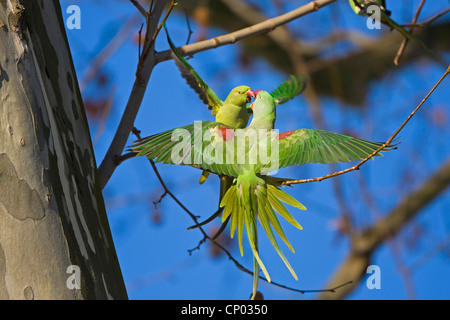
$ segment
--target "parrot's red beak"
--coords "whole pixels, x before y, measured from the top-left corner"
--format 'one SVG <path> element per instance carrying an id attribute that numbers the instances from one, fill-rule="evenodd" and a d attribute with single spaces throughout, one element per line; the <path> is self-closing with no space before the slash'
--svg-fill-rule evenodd
<path id="1" fill-rule="evenodd" d="M 258 95 L 262 90 L 258 90 L 256 91 L 249 90 L 247 93 L 247 98 L 250 99 L 252 99 L 249 96 L 249 92 L 251 91 L 251 97 L 256 98 Z M 253 104 L 254 104 L 253 102 L 250 106 L 251 110 L 253 110 Z M 248 102 L 250 102 L 249 100 Z"/>
<path id="2" fill-rule="evenodd" d="M 253 97 L 254 98 L 256 97 L 255 92 L 250 89 L 249 89 L 246 94 L 247 96 L 247 103 L 251 102 Z"/>

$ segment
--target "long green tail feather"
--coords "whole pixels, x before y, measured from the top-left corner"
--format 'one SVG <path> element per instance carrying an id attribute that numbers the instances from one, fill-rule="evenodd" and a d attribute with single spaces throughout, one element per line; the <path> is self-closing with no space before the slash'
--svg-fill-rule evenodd
<path id="1" fill-rule="evenodd" d="M 253 289 L 252 293 L 251 300 L 255 299 L 258 287 L 259 279 L 259 270 L 260 266 L 259 265 L 258 260 L 254 254 L 253 261 Z M 258 240 L 257 227 L 255 222 L 253 225 L 254 230 L 253 228 L 252 232 L 254 237 L 256 252 L 259 252 L 258 245 Z"/>
<path id="2" fill-rule="evenodd" d="M 255 217 L 251 216 L 249 212 L 244 212 L 243 217 L 244 222 L 247 235 L 253 254 L 253 255 L 267 279 L 268 282 L 271 282 L 271 279 L 268 273 L 266 268 L 261 260 L 256 246 L 253 232 L 257 232 L 256 225 L 256 221 Z"/>
<path id="3" fill-rule="evenodd" d="M 259 255 L 258 244 L 257 240 L 256 219 L 261 224 L 270 241 L 280 257 L 294 278 L 298 279 L 295 272 L 280 248 L 273 232 L 272 227 L 293 253 L 294 251 L 293 247 L 289 241 L 275 213 L 276 212 L 294 226 L 299 229 L 302 229 L 301 225 L 295 220 L 282 203 L 283 202 L 302 210 L 306 209 L 302 204 L 276 186 L 281 184 L 285 179 L 268 177 L 258 177 L 250 175 L 236 180 L 235 184 L 230 187 L 222 199 L 220 206 L 224 208 L 222 220 L 230 219 L 230 233 L 232 238 L 237 228 L 239 247 L 242 256 L 243 255 L 242 238 L 243 230 L 245 226 L 247 236 L 255 261 L 270 282 L 267 271 Z M 253 294 L 257 288 L 257 279 L 254 278 Z M 254 275 L 260 270 L 256 271 L 257 266 L 254 266 Z"/>

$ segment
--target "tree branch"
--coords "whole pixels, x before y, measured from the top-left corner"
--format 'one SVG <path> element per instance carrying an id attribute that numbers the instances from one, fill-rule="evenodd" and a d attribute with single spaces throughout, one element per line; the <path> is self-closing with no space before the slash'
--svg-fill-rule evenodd
<path id="1" fill-rule="evenodd" d="M 397 67 L 398 66 L 400 58 L 401 58 L 408 42 L 408 38 L 404 38 L 400 47 L 394 59 L 394 63 Z M 410 28 L 410 32 L 412 33 L 414 29 L 419 15 L 425 3 L 425 0 L 422 0 L 417 9 L 412 21 L 412 25 Z"/>
<path id="2" fill-rule="evenodd" d="M 330 178 L 344 174 L 351 171 L 357 170 L 365 163 L 370 159 L 371 159 L 377 154 L 385 148 L 390 145 L 395 138 L 411 119 L 424 103 L 450 72 L 450 64 L 447 69 L 443 75 L 433 87 L 423 100 L 420 103 L 411 113 L 390 138 L 376 150 L 369 155 L 354 166 L 346 169 L 323 176 L 322 177 L 306 179 L 284 181 L 282 184 L 285 185 L 291 185 L 304 183 L 315 182 L 319 182 L 324 180 Z"/>
<path id="3" fill-rule="evenodd" d="M 146 90 L 149 79 L 156 62 L 153 54 L 147 54 L 154 49 L 154 41 L 150 40 L 157 29 L 159 19 L 166 4 L 165 0 L 157 1 L 147 21 L 147 25 L 145 39 L 143 47 L 143 53 L 140 57 L 136 73 L 136 78 L 124 112 L 112 142 L 105 156 L 98 169 L 101 187 L 103 189 L 109 180 L 117 166 L 116 159 L 122 153 L 127 141 Z"/>
<path id="4" fill-rule="evenodd" d="M 327 293 L 320 294 L 319 299 L 343 299 L 355 289 L 365 274 L 367 266 L 369 265 L 373 254 L 386 240 L 394 236 L 426 206 L 431 202 L 450 185 L 450 161 L 448 161 L 437 171 L 417 190 L 409 195 L 395 208 L 384 218 L 351 239 L 351 250 L 347 257 L 332 278 L 328 285 L 331 287 L 335 284 L 342 283 L 346 281 L 354 281 L 336 294 L 331 295 Z"/>
<path id="5" fill-rule="evenodd" d="M 142 16 L 146 18 L 147 17 L 147 13 L 145 9 L 142 6 L 137 0 L 130 0 L 130 1 L 138 10 L 141 14 Z"/>
<path id="6" fill-rule="evenodd" d="M 404 27 L 415 27 L 424 28 L 426 27 L 433 22 L 444 15 L 450 12 L 450 9 L 446 9 L 446 10 L 421 23 L 410 24 L 402 25 Z"/>
<path id="7" fill-rule="evenodd" d="M 269 32 L 280 26 L 285 24 L 291 21 L 316 11 L 325 6 L 326 6 L 338 0 L 319 0 L 315 1 L 312 1 L 307 4 L 282 15 L 272 18 L 243 29 L 224 35 L 217 37 L 192 44 L 183 46 L 179 48 L 183 55 L 188 56 L 203 51 L 234 43 L 248 37 Z M 170 50 L 167 50 L 156 53 L 155 58 L 157 62 L 165 61 L 171 59 L 171 54 Z"/>

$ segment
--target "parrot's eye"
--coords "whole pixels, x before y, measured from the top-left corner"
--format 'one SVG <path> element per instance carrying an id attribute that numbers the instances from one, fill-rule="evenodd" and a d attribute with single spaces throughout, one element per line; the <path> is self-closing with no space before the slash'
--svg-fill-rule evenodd
<path id="1" fill-rule="evenodd" d="M 241 94 L 241 91 L 238 91 L 238 94 Z"/>

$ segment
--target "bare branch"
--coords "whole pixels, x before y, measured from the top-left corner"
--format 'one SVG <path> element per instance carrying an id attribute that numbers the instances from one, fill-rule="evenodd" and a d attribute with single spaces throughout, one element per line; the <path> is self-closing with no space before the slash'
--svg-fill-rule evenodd
<path id="1" fill-rule="evenodd" d="M 397 67 L 398 66 L 400 58 L 401 58 L 408 42 L 408 38 L 404 38 L 400 47 L 394 59 L 394 63 Z M 418 7 L 418 8 L 413 18 L 411 27 L 410 28 L 410 32 L 412 33 L 413 31 L 419 15 L 425 3 L 425 0 L 422 0 Z"/>
<path id="2" fill-rule="evenodd" d="M 416 26 L 414 27 L 424 28 L 426 27 L 433 22 L 444 15 L 450 12 L 450 9 L 446 9 L 446 10 L 421 23 L 419 23 L 412 25 L 413 24 L 401 25 L 404 27 L 409 27 Z"/>
<path id="3" fill-rule="evenodd" d="M 282 183 L 284 185 L 289 185 L 305 183 L 314 182 L 319 182 L 324 180 L 330 178 L 344 174 L 351 171 L 357 170 L 365 163 L 385 148 L 390 145 L 395 138 L 406 125 L 424 103 L 450 72 L 450 64 L 446 71 L 426 96 L 420 103 L 411 113 L 408 117 L 389 139 L 376 150 L 369 155 L 354 166 L 350 168 L 329 174 L 321 177 L 315 178 L 295 180 L 289 180 Z"/>
<path id="4" fill-rule="evenodd" d="M 138 10 L 142 15 L 145 18 L 147 18 L 147 12 L 137 0 L 130 0 L 130 1 Z"/>
<path id="5" fill-rule="evenodd" d="M 382 219 L 378 221 L 375 225 L 352 237 L 351 242 L 351 250 L 347 257 L 329 282 L 329 286 L 346 281 L 353 280 L 352 284 L 332 295 L 325 293 L 318 297 L 321 299 L 342 299 L 355 289 L 364 275 L 369 264 L 373 253 L 377 250 L 383 242 L 394 236 L 426 206 L 430 203 L 450 185 L 450 161 L 447 161 L 444 165 L 431 176 L 421 187 L 404 198 L 401 203 Z"/>
<path id="6" fill-rule="evenodd" d="M 312 1 L 307 4 L 282 15 L 264 21 L 243 29 L 224 35 L 217 37 L 192 44 L 183 46 L 179 48 L 183 55 L 189 56 L 202 51 L 234 43 L 248 37 L 269 32 L 282 25 L 313 12 L 336 1 L 337 0 L 318 0 L 316 1 Z M 171 59 L 171 54 L 170 50 L 167 50 L 156 53 L 156 61 L 159 62 L 165 61 Z"/>
<path id="7" fill-rule="evenodd" d="M 157 28 L 157 24 L 165 6 L 166 0 L 160 0 L 155 3 L 150 19 L 147 20 L 147 27 L 143 49 L 143 53 L 140 58 L 136 73 L 136 78 L 124 112 L 112 142 L 103 160 L 98 169 L 101 187 L 103 189 L 113 173 L 117 165 L 115 160 L 123 151 L 132 128 L 138 111 L 145 93 L 148 82 L 153 69 L 156 63 L 152 54 L 148 54 L 149 50 L 154 48 L 154 41 L 149 41 L 149 34 L 153 35 Z"/>

